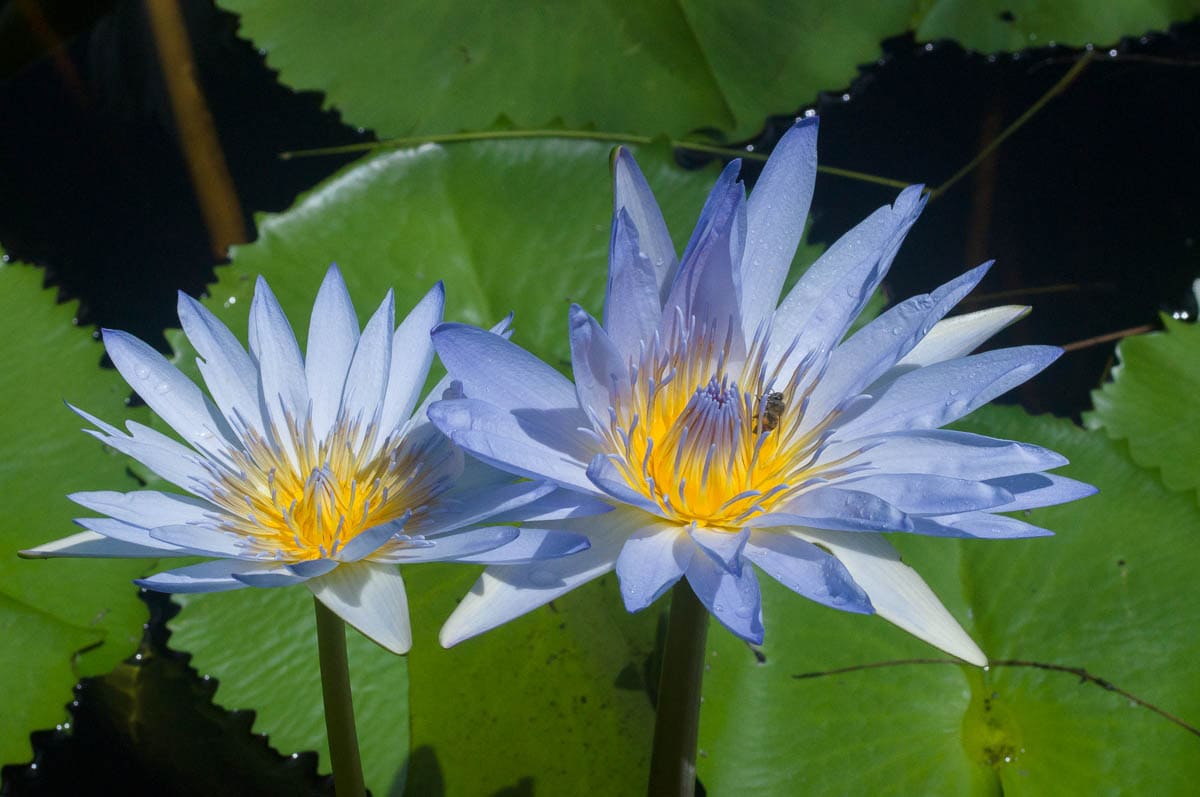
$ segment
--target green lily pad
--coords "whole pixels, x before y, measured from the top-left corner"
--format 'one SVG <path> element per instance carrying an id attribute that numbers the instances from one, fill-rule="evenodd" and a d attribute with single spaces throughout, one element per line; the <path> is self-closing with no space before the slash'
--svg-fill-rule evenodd
<path id="1" fill-rule="evenodd" d="M 655 715 L 649 690 L 656 688 L 655 639 L 665 620 L 662 605 L 633 615 L 624 610 L 613 575 L 606 576 L 566 595 L 546 607 L 445 651 L 438 646 L 435 633 L 477 575 L 469 567 L 409 567 L 412 590 L 422 596 L 419 608 L 414 609 L 415 645 L 409 656 L 414 764 L 409 773 L 408 795 L 445 794 L 635 794 L 645 790 Z"/>
<path id="2" fill-rule="evenodd" d="M 0 268 L 0 339 L 7 341 L 0 390 L 7 399 L 0 423 L 6 450 L 0 460 L 0 489 L 5 497 L 4 519 L 0 526 L 0 625 L 5 643 L 0 654 L 0 679 L 6 685 L 3 730 L 0 734 L 0 762 L 12 763 L 30 760 L 29 732 L 65 722 L 73 684 L 82 676 L 104 672 L 136 650 L 148 614 L 130 580 L 144 574 L 149 566 L 145 561 L 91 560 L 23 561 L 15 552 L 80 531 L 71 519 L 84 513 L 64 496 L 79 490 L 136 489 L 137 483 L 127 474 L 125 460 L 79 430 L 86 424 L 63 404 L 67 400 L 114 422 L 131 414 L 124 402 L 130 391 L 116 373 L 99 368 L 102 348 L 87 331 L 73 325 L 74 305 L 55 305 L 54 291 L 41 289 L 42 271 L 6 261 Z"/>
<path id="3" fill-rule="evenodd" d="M 1100 486 L 1101 494 L 1072 504 L 1032 511 L 1030 521 L 1059 532 L 1050 539 L 1002 541 L 955 541 L 891 535 L 909 562 L 920 572 L 993 660 L 989 671 L 944 661 L 944 655 L 881 621 L 820 608 L 763 579 L 766 632 L 761 658 L 715 626 L 711 638 L 702 717 L 700 776 L 711 793 L 907 793 L 1005 794 L 1186 793 L 1200 774 L 1200 737 L 1122 694 L 1058 668 L 1077 668 L 1196 726 L 1200 723 L 1200 695 L 1187 675 L 1200 652 L 1200 593 L 1193 575 L 1200 566 L 1200 511 L 1190 496 L 1171 492 L 1129 459 L 1120 445 L 1061 420 L 1028 417 L 1019 410 L 988 408 L 961 425 L 971 431 L 1039 443 L 1063 452 L 1073 462 L 1061 472 Z"/>
<path id="4" fill-rule="evenodd" d="M 881 40 L 913 30 L 921 41 L 948 38 L 982 51 L 1018 50 L 1055 41 L 1068 44 L 1107 43 L 1192 17 L 1200 8 L 1194 0 L 1125 0 L 1098 8 L 1085 0 L 1068 3 L 948 0 L 880 4 L 869 0 L 818 0 L 806 3 L 693 1 L 676 4 L 665 0 L 620 4 L 592 0 L 567 4 L 514 2 L 482 8 L 467 2 L 400 4 L 379 1 L 355 4 L 354 13 L 331 13 L 323 6 L 274 0 L 222 0 L 223 5 L 241 16 L 241 32 L 262 49 L 284 83 L 301 90 L 320 90 L 351 124 L 372 128 L 383 138 L 488 130 L 499 122 L 525 129 L 549 126 L 680 137 L 698 130 L 734 141 L 755 135 L 768 116 L 789 114 L 816 100 L 819 91 L 844 89 L 856 77 L 858 65 L 878 59 Z"/>
<path id="5" fill-rule="evenodd" d="M 965 47 L 983 52 L 1012 51 L 1045 46 L 1054 43 L 1078 47 L 1088 43 L 1099 45 L 1115 44 L 1123 37 L 1164 30 L 1172 23 L 1189 20 L 1200 12 L 1200 4 L 1194 0 L 1126 0 L 1097 4 L 1088 0 L 985 0 L 934 0 L 927 8 L 915 30 L 919 40 L 955 39 Z"/>
<path id="6" fill-rule="evenodd" d="M 1160 470 L 1166 486 L 1178 490 L 1200 490 L 1200 463 L 1195 454 L 1200 450 L 1200 429 L 1195 422 L 1195 412 L 1200 398 L 1200 327 L 1165 317 L 1166 332 L 1128 337 L 1117 346 L 1118 365 L 1112 370 L 1112 381 L 1092 393 L 1095 410 L 1086 416 L 1085 421 L 1092 428 L 1102 428 L 1111 438 L 1127 441 L 1134 461 L 1145 467 Z"/>
<path id="7" fill-rule="evenodd" d="M 253 709 L 256 713 L 254 731 L 268 734 L 270 744 L 284 754 L 317 750 L 322 772 L 329 767 L 312 595 L 305 588 L 247 589 L 224 593 L 178 596 L 184 610 L 171 623 L 171 647 L 193 653 L 192 665 L 202 674 L 218 678 L 215 701 L 227 709 Z M 365 778 L 375 794 L 393 794 L 394 784 L 403 784 L 403 767 L 409 746 L 407 664 L 405 658 L 393 655 L 354 630 L 347 629 L 347 647 Z"/>

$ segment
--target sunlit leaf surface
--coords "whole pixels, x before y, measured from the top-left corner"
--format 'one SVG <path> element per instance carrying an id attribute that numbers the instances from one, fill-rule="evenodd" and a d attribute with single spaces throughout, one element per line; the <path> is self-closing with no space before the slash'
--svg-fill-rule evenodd
<path id="1" fill-rule="evenodd" d="M 1131 337 L 1122 341 L 1117 348 L 1118 365 L 1112 370 L 1112 381 L 1093 393 L 1094 411 L 1087 416 L 1088 425 L 1103 429 L 1110 437 L 1127 441 L 1131 455 L 1138 464 L 1160 470 L 1166 486 L 1179 490 L 1200 490 L 1200 426 L 1196 422 L 1196 411 L 1200 398 L 1200 326 L 1167 319 L 1165 332 Z"/>
<path id="2" fill-rule="evenodd" d="M 760 657 L 717 627 L 712 630 L 702 723 L 700 775 L 711 793 L 793 794 L 797 791 L 912 794 L 1185 793 L 1200 773 L 1200 736 L 1122 695 L 1041 664 L 1082 669 L 1195 726 L 1200 720 L 1200 693 L 1184 674 L 1199 653 L 1200 591 L 1193 576 L 1200 564 L 1200 513 L 1190 496 L 1172 492 L 1128 459 L 1118 443 L 1047 417 L 1032 418 L 1015 409 L 986 409 L 962 425 L 972 431 L 1040 443 L 1065 453 L 1073 462 L 1061 472 L 1100 486 L 1100 494 L 1075 504 L 1030 512 L 1031 522 L 1056 530 L 1058 536 L 1038 540 L 961 542 L 891 535 L 909 563 L 921 572 L 995 663 L 987 673 L 965 665 L 906 661 L 945 657 L 879 620 L 839 614 L 808 603 L 779 587 L 765 590 L 767 638 Z M 895 665 L 840 673 L 830 671 L 881 662 Z"/>
<path id="3" fill-rule="evenodd" d="M 86 424 L 63 404 L 67 400 L 115 423 L 132 414 L 124 402 L 130 391 L 114 370 L 100 370 L 101 347 L 87 330 L 73 326 L 74 305 L 55 305 L 54 291 L 41 289 L 42 270 L 7 262 L 0 266 L 0 339 L 7 342 L 0 382 L 6 405 L 0 417 L 5 453 L 0 459 L 0 486 L 5 504 L 0 530 L 0 665 L 4 686 L 0 744 L 0 762 L 17 762 L 30 760 L 29 731 L 66 722 L 72 684 L 82 675 L 102 673 L 136 650 L 147 614 L 130 580 L 146 572 L 147 562 L 95 560 L 24 561 L 15 552 L 79 531 L 71 518 L 87 514 L 64 497 L 78 490 L 135 489 L 138 484 L 127 474 L 125 460 L 79 430 Z"/>

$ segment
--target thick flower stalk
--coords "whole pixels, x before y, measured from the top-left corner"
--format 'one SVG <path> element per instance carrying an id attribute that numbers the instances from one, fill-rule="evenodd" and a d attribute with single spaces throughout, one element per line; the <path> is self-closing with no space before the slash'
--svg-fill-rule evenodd
<path id="1" fill-rule="evenodd" d="M 122 376 L 183 442 L 131 421 L 126 433 L 76 408 L 96 429 L 88 432 L 113 448 L 136 459 L 182 491 L 84 492 L 69 498 L 102 516 L 76 520 L 86 531 L 24 552 L 28 556 L 215 557 L 209 561 L 162 572 L 136 582 L 145 588 L 167 592 L 204 592 L 304 584 L 322 604 L 385 648 L 404 654 L 412 640 L 400 564 L 448 560 L 517 565 L 586 549 L 587 539 L 575 534 L 483 524 L 556 517 L 551 483 L 521 481 L 469 459 L 426 419 L 426 404 L 414 412 L 434 356 L 429 331 L 443 318 L 444 290 L 439 282 L 396 327 L 391 291 L 362 330 L 340 273 L 330 267 L 312 310 L 305 357 L 270 287 L 260 277 L 250 311 L 249 353 L 202 304 L 181 293 L 178 308 L 182 327 L 194 349 L 209 396 L 148 345 L 121 331 L 103 330 L 104 347 Z M 461 396 L 447 380 L 430 397 Z"/>
<path id="2" fill-rule="evenodd" d="M 592 549 L 570 558 L 503 571 L 488 569 L 442 630 L 442 644 L 452 644 L 508 620 L 615 568 L 626 607 L 633 612 L 649 605 L 682 577 L 721 624 L 746 641 L 762 642 L 764 631 L 756 568 L 804 597 L 841 610 L 879 615 L 950 653 L 982 666 L 987 658 L 882 535 L 886 532 L 981 538 L 1029 537 L 1050 533 L 1002 513 L 1072 500 L 1093 492 L 1092 487 L 1044 471 L 1066 464 L 1064 457 L 1036 446 L 939 429 L 1038 373 L 1061 353 L 1056 347 L 1031 346 L 970 354 L 978 345 L 1028 310 L 1008 306 L 942 320 L 985 274 L 986 263 L 928 294 L 899 303 L 847 338 L 847 331 L 879 284 L 924 203 L 919 186 L 907 189 L 831 246 L 778 301 L 805 223 L 815 178 L 817 121 L 799 120 L 777 146 L 748 200 L 734 161 L 720 175 L 682 257 L 678 257 L 650 189 L 629 152 L 617 153 L 608 289 L 601 322 L 576 305 L 569 313 L 574 384 L 509 341 L 467 325 L 443 324 L 433 334 L 439 355 L 470 397 L 434 402 L 429 415 L 451 438 L 485 462 L 613 505 L 608 515 L 558 525 L 588 534 Z"/>

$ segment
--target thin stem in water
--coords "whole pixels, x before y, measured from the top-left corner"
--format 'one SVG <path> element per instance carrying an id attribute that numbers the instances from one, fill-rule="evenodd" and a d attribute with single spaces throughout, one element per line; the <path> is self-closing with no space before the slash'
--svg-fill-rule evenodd
<path id="1" fill-rule="evenodd" d="M 696 756 L 708 613 L 684 578 L 673 589 L 665 649 L 660 679 L 648 794 L 654 797 L 691 797 L 695 789 Z"/>
<path id="2" fill-rule="evenodd" d="M 365 797 L 366 791 L 359 754 L 346 650 L 346 634 L 344 621 L 314 597 L 319 655 L 326 727 L 337 797 Z"/>

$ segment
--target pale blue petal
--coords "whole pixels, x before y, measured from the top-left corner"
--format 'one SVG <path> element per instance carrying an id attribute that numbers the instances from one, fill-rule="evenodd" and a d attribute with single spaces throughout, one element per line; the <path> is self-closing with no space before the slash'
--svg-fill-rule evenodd
<path id="1" fill-rule="evenodd" d="M 158 573 L 143 579 L 134 580 L 135 584 L 146 589 L 169 593 L 201 593 L 227 591 L 244 588 L 246 584 L 235 579 L 233 575 L 262 569 L 262 563 L 231 559 L 218 559 Z"/>
<path id="2" fill-rule="evenodd" d="M 991 264 L 987 263 L 942 286 L 932 293 L 914 297 L 893 307 L 865 326 L 834 350 L 822 378 L 814 390 L 806 411 L 806 429 L 818 423 L 845 398 L 861 392 L 891 368 L 923 338 L 927 335 L 941 318 L 983 278 Z"/>
<path id="3" fill-rule="evenodd" d="M 880 534 L 850 534 L 828 531 L 803 530 L 800 536 L 829 550 L 846 568 L 854 580 L 867 594 L 878 615 L 908 632 L 943 650 L 979 666 L 987 665 L 987 658 L 940 602 L 915 570 L 904 564 L 895 550 Z"/>
<path id="4" fill-rule="evenodd" d="M 74 523 L 90 531 L 119 542 L 134 546 L 158 550 L 158 555 L 163 557 L 196 556 L 195 551 L 150 537 L 149 529 L 110 518 L 77 518 Z"/>
<path id="5" fill-rule="evenodd" d="M 574 386 L 562 375 L 533 355 L 492 332 L 461 324 L 443 323 L 434 328 L 433 341 L 440 358 L 453 378 L 461 380 L 466 396 L 483 400 L 503 409 L 573 410 L 581 418 Z"/>
<path id="6" fill-rule="evenodd" d="M 938 515 L 990 509 L 1005 505 L 1013 500 L 1013 494 L 996 484 L 934 475 L 914 473 L 883 473 L 838 482 L 838 487 L 869 493 L 882 499 L 905 514 Z"/>
<path id="7" fill-rule="evenodd" d="M 338 567 L 341 563 L 333 559 L 323 558 L 290 563 L 285 566 L 287 570 L 304 579 L 316 577 L 323 575 Z"/>
<path id="8" fill-rule="evenodd" d="M 457 561 L 498 548 L 518 538 L 520 531 L 513 527 L 494 526 L 452 533 L 425 542 L 429 544 L 406 546 L 402 543 L 390 547 L 371 560 L 392 563 L 404 563 L 442 561 Z"/>
<path id="9" fill-rule="evenodd" d="M 597 454 L 588 466 L 586 474 L 589 481 L 602 492 L 616 501 L 633 506 L 653 515 L 661 514 L 661 508 L 648 497 L 630 487 L 624 477 L 607 454 Z"/>
<path id="10" fill-rule="evenodd" d="M 373 558 L 372 555 L 397 535 L 405 532 L 403 521 L 398 520 L 376 526 L 361 532 L 346 542 L 333 556 L 340 562 L 352 562 L 367 558 Z"/>
<path id="11" fill-rule="evenodd" d="M 594 424 L 604 424 L 608 421 L 610 409 L 618 404 L 613 397 L 628 392 L 629 366 L 604 329 L 585 311 L 577 305 L 572 305 L 569 314 L 572 365 L 579 405 L 592 416 Z"/>
<path id="12" fill-rule="evenodd" d="M 1030 307 L 1011 305 L 997 307 L 943 319 L 907 354 L 901 359 L 894 370 L 881 377 L 880 381 L 889 381 L 907 370 L 965 356 L 1003 329 L 1030 313 Z"/>
<path id="13" fill-rule="evenodd" d="M 149 529 L 149 536 L 154 539 L 192 551 L 195 555 L 225 557 L 241 559 L 258 559 L 257 554 L 251 551 L 245 538 L 236 534 L 201 525 L 172 525 Z"/>
<path id="14" fill-rule="evenodd" d="M 869 598 L 838 559 L 810 543 L 786 533 L 758 531 L 752 536 L 745 549 L 745 556 L 765 573 L 789 589 L 808 599 L 838 610 L 866 614 L 875 612 Z"/>
<path id="15" fill-rule="evenodd" d="M 407 598 L 399 569 L 392 565 L 382 565 L 364 561 L 341 566 L 326 575 L 305 582 L 317 599 L 348 623 L 381 646 L 397 655 L 407 653 L 411 646 L 411 628 L 409 620 Z"/>
<path id="16" fill-rule="evenodd" d="M 443 493 L 437 502 L 404 528 L 407 534 L 430 537 L 457 530 L 499 515 L 510 516 L 533 502 L 550 494 L 555 488 L 552 483 L 543 481 L 528 481 L 493 487 L 447 500 L 448 493 Z"/>
<path id="17" fill-rule="evenodd" d="M 180 291 L 178 295 L 177 309 L 182 329 L 198 355 L 197 364 L 210 393 L 223 415 L 228 419 L 240 418 L 251 427 L 261 431 L 264 427 L 258 400 L 258 371 L 249 355 L 231 331 L 198 301 Z"/>
<path id="18" fill-rule="evenodd" d="M 927 473 L 963 479 L 984 480 L 1024 473 L 1048 470 L 1067 464 L 1067 459 L 1053 451 L 1034 445 L 952 430 L 935 429 L 931 430 L 903 430 L 882 435 L 858 439 L 846 444 L 827 448 L 822 457 L 833 461 L 856 450 L 863 450 L 854 462 L 869 464 L 873 470 L 885 473 Z"/>
<path id="19" fill-rule="evenodd" d="M 823 486 L 784 502 L 776 511 L 750 517 L 744 524 L 751 528 L 801 525 L 807 527 L 845 531 L 910 531 L 913 523 L 907 515 L 875 495 L 847 488 Z"/>
<path id="20" fill-rule="evenodd" d="M 736 360 L 745 355 L 745 342 L 741 334 L 740 285 L 740 263 L 745 240 L 744 236 L 746 201 L 744 188 L 739 181 L 729 185 L 713 207 L 711 216 L 702 218 L 698 236 L 685 254 L 663 310 L 662 331 L 664 338 L 670 340 L 681 317 L 685 323 L 694 316 L 698 323 L 709 327 L 708 334 L 719 340 L 724 338 L 727 328 L 733 331 L 731 356 Z"/>
<path id="21" fill-rule="evenodd" d="M 442 321 L 446 293 L 440 280 L 417 304 L 394 332 L 391 347 L 391 360 L 386 392 L 381 413 L 380 430 L 386 435 L 399 426 L 411 416 L 419 398 L 433 360 L 434 352 L 430 334 L 434 326 Z"/>
<path id="22" fill-rule="evenodd" d="M 153 547 L 116 539 L 91 531 L 85 531 L 32 548 L 19 551 L 21 558 L 47 558 L 70 557 L 93 558 L 159 558 L 177 556 L 191 556 L 191 552 L 181 551 L 177 549 L 165 550 L 161 547 Z"/>
<path id="23" fill-rule="evenodd" d="M 75 492 L 67 496 L 72 501 L 88 509 L 105 514 L 113 518 L 146 528 L 167 525 L 214 521 L 224 514 L 207 501 L 191 497 L 153 491 L 136 491 L 125 493 L 113 491 Z"/>
<path id="24" fill-rule="evenodd" d="M 629 535 L 616 560 L 615 568 L 620 584 L 620 590 L 626 609 L 631 612 L 639 611 L 653 603 L 682 577 L 695 553 L 695 547 L 679 525 L 646 518 L 648 524 Z"/>
<path id="25" fill-rule="evenodd" d="M 304 365 L 307 390 L 312 402 L 312 418 L 313 430 L 317 440 L 323 440 L 335 423 L 340 406 L 347 373 L 359 336 L 358 319 L 346 286 L 336 265 L 331 265 L 322 282 L 312 309 L 307 342 L 307 354 Z"/>
<path id="26" fill-rule="evenodd" d="M 962 417 L 1037 374 L 1061 355 L 1061 348 L 1046 346 L 1024 346 L 997 350 L 934 364 L 900 376 L 864 411 L 837 429 L 836 439 L 845 441 L 861 436 L 900 430 L 936 428 Z"/>
<path id="27" fill-rule="evenodd" d="M 661 307 L 674 276 L 677 265 L 676 251 L 661 212 L 649 186 L 631 154 L 623 148 L 618 148 L 614 161 L 614 221 L 623 212 L 628 216 L 636 232 L 640 250 L 651 264 L 655 278 L 657 306 Z"/>
<path id="28" fill-rule="evenodd" d="M 779 301 L 781 291 L 803 233 L 814 189 L 817 164 L 817 117 L 798 120 L 776 145 L 750 195 L 747 208 L 747 240 L 742 262 L 742 321 L 745 340 L 752 340 L 760 324 L 770 319 Z"/>
<path id="29" fill-rule="evenodd" d="M 394 292 L 389 289 L 380 305 L 365 326 L 356 346 L 344 386 L 340 411 L 343 418 L 363 424 L 378 423 L 392 360 L 391 343 L 394 327 Z M 383 439 L 377 428 L 377 439 Z"/>
<path id="30" fill-rule="evenodd" d="M 127 333 L 105 329 L 102 333 L 106 351 L 125 380 L 160 418 L 177 431 L 186 442 L 213 455 L 220 455 L 237 439 L 220 411 L 201 390 L 153 348 Z"/>
<path id="31" fill-rule="evenodd" d="M 257 281 L 249 315 L 249 337 L 250 349 L 260 370 L 261 403 L 266 409 L 265 414 L 279 434 L 285 433 L 288 428 L 287 418 L 300 419 L 307 415 L 309 399 L 303 360 L 293 332 L 277 300 L 264 279 L 260 276 Z"/>
<path id="32" fill-rule="evenodd" d="M 293 571 L 290 566 L 286 566 L 281 563 L 263 564 L 257 569 L 232 574 L 234 579 L 249 586 L 259 588 L 275 588 L 291 586 L 308 581 L 310 577 Z"/>
<path id="33" fill-rule="evenodd" d="M 737 576 L 740 572 L 743 565 L 741 555 L 750 536 L 750 530 L 746 527 L 735 533 L 716 531 L 700 527 L 692 527 L 689 531 L 690 538 L 709 556 L 732 575 Z"/>
<path id="34" fill-rule="evenodd" d="M 565 593 L 612 570 L 624 536 L 606 527 L 589 536 L 592 547 L 578 554 L 524 565 L 500 565 L 488 567 L 456 608 L 441 630 L 439 640 L 444 647 L 449 647 L 507 622 L 542 606 Z"/>
<path id="35" fill-rule="evenodd" d="M 83 430 L 88 434 L 120 452 L 135 459 L 169 482 L 193 493 L 200 493 L 209 480 L 209 473 L 200 456 L 191 450 L 161 433 L 132 421 L 126 423 L 132 435 L 128 435 L 73 405 L 68 405 L 72 411 L 97 427 L 101 431 Z"/>
<path id="36" fill-rule="evenodd" d="M 738 181 L 742 159 L 732 159 L 723 169 L 705 201 L 680 262 L 688 261 L 704 235 L 708 233 L 715 217 L 720 211 L 722 204 L 728 202 L 731 192 L 736 190 L 735 185 Z M 671 286 L 681 277 L 677 272 Z M 669 303 L 664 299 L 664 307 Z"/>
<path id="37" fill-rule="evenodd" d="M 614 508 L 611 503 L 569 490 L 558 489 L 553 492 L 513 511 L 507 511 L 493 517 L 493 522 L 546 522 L 601 515 L 611 512 Z"/>
<path id="38" fill-rule="evenodd" d="M 738 575 L 733 575 L 710 557 L 701 555 L 692 557 L 685 575 L 696 595 L 714 617 L 731 632 L 740 638 L 753 644 L 761 644 L 763 640 L 763 627 L 761 598 L 754 568 L 744 566 Z"/>
<path id="39" fill-rule="evenodd" d="M 576 409 L 566 414 L 575 416 L 563 424 L 556 413 L 529 413 L 520 418 L 489 403 L 472 399 L 435 402 L 429 409 L 429 419 L 456 443 L 483 461 L 515 474 L 535 479 L 548 479 L 567 487 L 593 493 L 597 490 L 586 477 L 586 463 L 591 457 L 585 442 L 576 430 L 582 414 Z"/>
<path id="40" fill-rule="evenodd" d="M 1053 536 L 1053 532 L 1007 516 L 983 512 L 973 512 L 956 515 L 914 518 L 913 533 L 931 536 L 958 538 L 1001 539 L 1031 538 Z"/>
<path id="41" fill-rule="evenodd" d="M 793 351 L 784 370 L 785 375 L 810 351 L 830 351 L 840 340 L 867 302 L 886 272 L 904 236 L 915 221 L 924 205 L 918 185 L 903 190 L 892 207 L 882 207 L 839 239 L 805 272 L 780 305 L 773 316 L 771 344 L 768 349 L 768 363 L 776 363 L 790 347 Z"/>
<path id="42" fill-rule="evenodd" d="M 497 564 L 518 565 L 576 555 L 589 549 L 590 545 L 588 538 L 581 534 L 558 530 L 523 527 L 515 540 L 481 554 L 461 557 L 458 561 L 492 565 Z"/>
<path id="43" fill-rule="evenodd" d="M 1017 511 L 1061 504 L 1087 497 L 1098 492 L 1097 487 L 1065 477 L 1053 474 L 1029 473 L 988 480 L 988 484 L 996 486 L 1011 492 L 1014 496 L 1013 500 L 997 507 L 992 511 Z"/>
<path id="44" fill-rule="evenodd" d="M 625 211 L 620 209 L 614 218 L 610 248 L 609 273 L 602 325 L 620 350 L 627 353 L 637 353 L 639 342 L 651 340 L 661 321 L 662 301 L 658 279 L 661 275 L 639 248 L 638 233 Z M 671 267 L 674 271 L 674 254 L 671 253 Z"/>

